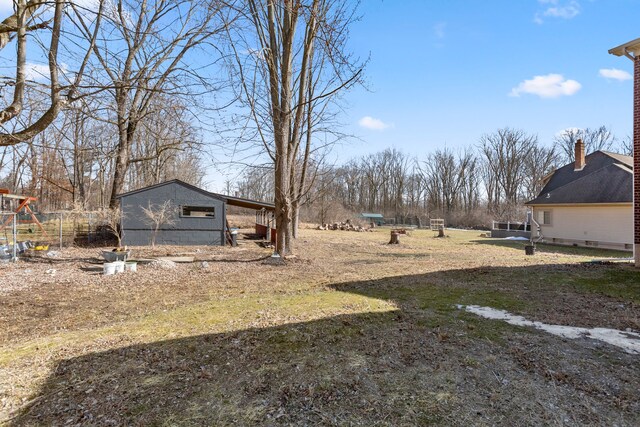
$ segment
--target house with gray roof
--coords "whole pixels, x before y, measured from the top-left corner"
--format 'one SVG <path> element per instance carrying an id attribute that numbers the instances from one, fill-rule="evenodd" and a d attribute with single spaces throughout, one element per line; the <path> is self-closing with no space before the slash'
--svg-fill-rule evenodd
<path id="1" fill-rule="evenodd" d="M 539 226 L 538 232 L 544 242 L 579 246 L 590 246 L 626 250 L 632 250 L 633 236 L 633 208 L 632 203 L 633 157 L 602 151 L 596 151 L 586 156 L 583 142 L 579 139 L 575 147 L 575 155 L 576 161 L 559 168 L 545 177 L 542 190 L 536 198 L 526 203 L 533 210 L 533 217 Z"/>

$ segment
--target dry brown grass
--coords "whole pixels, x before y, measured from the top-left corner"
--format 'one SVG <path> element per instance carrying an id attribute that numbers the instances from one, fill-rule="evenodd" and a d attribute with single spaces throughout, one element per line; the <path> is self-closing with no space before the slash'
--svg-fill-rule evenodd
<path id="1" fill-rule="evenodd" d="M 640 421 L 638 357 L 587 339 L 567 341 L 539 332 L 487 320 L 454 309 L 454 304 L 480 304 L 510 310 L 536 320 L 572 325 L 640 329 L 639 273 L 624 265 L 599 266 L 580 263 L 606 253 L 547 248 L 528 258 L 520 246 L 476 237 L 480 233 L 452 231 L 446 239 L 437 239 L 430 231 L 417 231 L 402 237 L 401 245 L 387 246 L 388 230 L 362 233 L 304 230 L 298 244 L 298 255 L 282 267 L 261 264 L 271 251 L 245 239 L 238 248 L 180 247 L 133 248 L 136 257 L 188 254 L 199 260 L 168 271 L 139 265 L 139 273 L 105 277 L 98 273 L 97 250 L 68 249 L 55 258 L 37 257 L 0 268 L 0 420 L 17 425 L 262 425 L 277 424 L 296 425 L 553 424 L 562 425 L 604 424 L 633 425 Z"/>

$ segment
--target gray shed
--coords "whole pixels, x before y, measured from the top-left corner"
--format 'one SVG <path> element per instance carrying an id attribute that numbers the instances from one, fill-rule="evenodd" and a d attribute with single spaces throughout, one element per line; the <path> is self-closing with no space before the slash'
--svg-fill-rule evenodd
<path id="1" fill-rule="evenodd" d="M 258 210 L 274 210 L 273 204 L 226 196 L 210 192 L 176 179 L 116 196 L 120 199 L 122 215 L 121 225 L 123 234 L 123 244 L 130 245 L 145 245 L 150 244 L 153 234 L 152 227 L 145 219 L 145 215 L 142 207 L 158 206 L 168 200 L 172 200 L 173 210 L 173 224 L 162 224 L 155 239 L 157 244 L 186 245 L 224 245 L 227 224 L 226 217 L 226 204 Z"/>

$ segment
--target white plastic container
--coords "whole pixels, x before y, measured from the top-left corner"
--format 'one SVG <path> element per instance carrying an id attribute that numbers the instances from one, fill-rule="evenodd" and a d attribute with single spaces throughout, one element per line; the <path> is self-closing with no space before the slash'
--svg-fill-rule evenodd
<path id="1" fill-rule="evenodd" d="M 115 265 L 115 270 L 116 274 L 119 273 L 123 273 L 125 270 L 125 262 L 123 261 L 114 261 L 116 262 L 111 263 Z"/>
<path id="2" fill-rule="evenodd" d="M 103 266 L 103 274 L 106 275 L 112 275 L 116 273 L 116 267 L 115 263 L 104 263 Z"/>
<path id="3" fill-rule="evenodd" d="M 137 272 L 137 263 L 135 262 L 125 262 L 125 271 L 128 272 Z"/>

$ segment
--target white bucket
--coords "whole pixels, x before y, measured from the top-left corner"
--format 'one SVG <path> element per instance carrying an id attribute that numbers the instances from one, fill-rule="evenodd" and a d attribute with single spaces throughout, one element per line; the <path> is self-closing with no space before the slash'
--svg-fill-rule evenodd
<path id="1" fill-rule="evenodd" d="M 103 266 L 103 274 L 106 275 L 112 275 L 116 273 L 116 267 L 115 263 L 104 263 Z"/>
<path id="2" fill-rule="evenodd" d="M 125 271 L 132 272 L 137 272 L 137 263 L 135 262 L 126 262 L 125 265 Z"/>
<path id="3" fill-rule="evenodd" d="M 125 262 L 123 261 L 114 261 L 116 262 L 111 263 L 115 265 L 115 272 L 118 273 L 123 273 L 125 270 Z"/>

